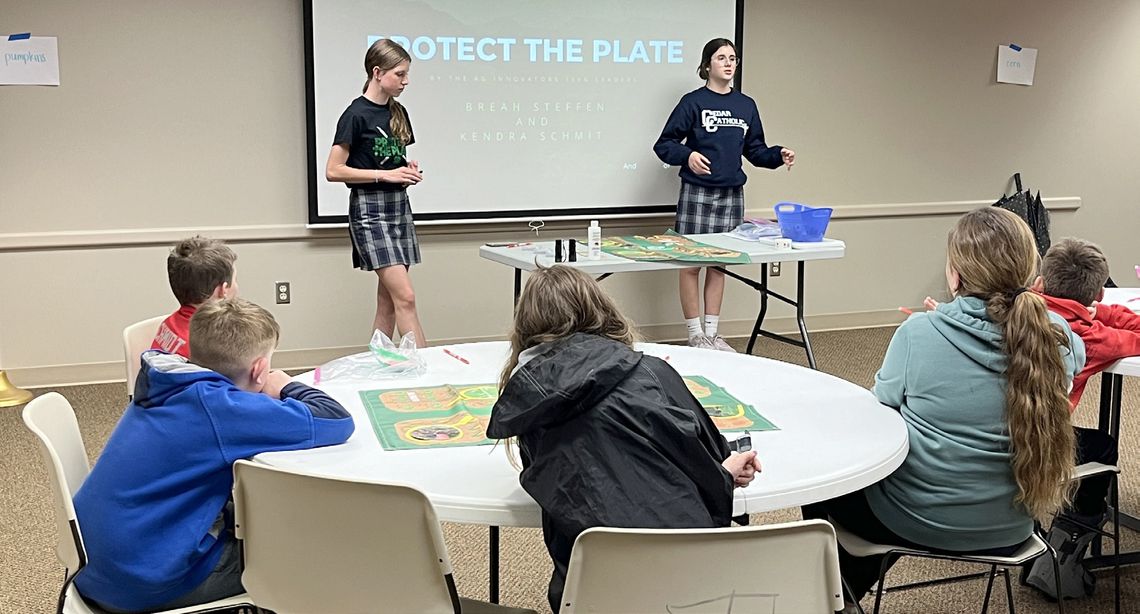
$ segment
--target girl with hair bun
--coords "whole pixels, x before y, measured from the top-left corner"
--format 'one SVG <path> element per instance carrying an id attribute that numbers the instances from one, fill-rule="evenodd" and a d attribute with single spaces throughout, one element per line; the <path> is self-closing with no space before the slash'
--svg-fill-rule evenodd
<path id="1" fill-rule="evenodd" d="M 747 179 L 742 167 L 742 157 L 754 166 L 773 169 L 785 166 L 790 170 L 795 162 L 795 154 L 791 149 L 765 143 L 764 131 L 755 100 L 732 87 L 740 61 L 735 45 L 729 39 L 715 38 L 704 45 L 697 73 L 705 85 L 684 95 L 671 113 L 653 150 L 664 163 L 680 167 L 681 184 L 674 230 L 682 235 L 729 232 L 742 222 L 744 211 L 743 187 Z M 713 266 L 705 269 L 703 322 L 701 318 L 700 267 L 680 270 L 680 301 L 691 346 L 735 352 L 717 332 L 726 275 Z"/>

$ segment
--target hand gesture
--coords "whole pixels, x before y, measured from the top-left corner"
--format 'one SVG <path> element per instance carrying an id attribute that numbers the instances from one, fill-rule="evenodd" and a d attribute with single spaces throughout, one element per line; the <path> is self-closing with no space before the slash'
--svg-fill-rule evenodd
<path id="1" fill-rule="evenodd" d="M 786 166 L 789 172 L 795 164 L 795 155 L 794 151 L 786 148 L 781 148 L 780 152 L 783 164 Z"/>
<path id="2" fill-rule="evenodd" d="M 710 161 L 703 155 L 693 150 L 688 159 L 688 167 L 695 175 L 707 175 L 711 174 Z"/>
<path id="3" fill-rule="evenodd" d="M 382 171 L 384 180 L 390 183 L 395 183 L 407 186 L 418 184 L 422 179 L 422 174 L 416 169 L 405 166 L 386 171 Z"/>
<path id="4" fill-rule="evenodd" d="M 287 385 L 292 382 L 292 378 L 283 371 L 274 369 L 270 371 L 266 376 L 266 382 L 262 392 L 274 398 L 281 399 L 281 390 Z"/>
<path id="5" fill-rule="evenodd" d="M 940 303 L 928 295 L 923 302 L 924 307 L 928 310 L 931 311 L 937 310 L 936 309 Z"/>
<path id="6" fill-rule="evenodd" d="M 742 453 L 733 452 L 728 458 L 723 461 L 722 466 L 732 475 L 734 483 L 736 487 L 742 487 L 746 486 L 754 479 L 755 474 L 762 469 L 755 450 Z"/>

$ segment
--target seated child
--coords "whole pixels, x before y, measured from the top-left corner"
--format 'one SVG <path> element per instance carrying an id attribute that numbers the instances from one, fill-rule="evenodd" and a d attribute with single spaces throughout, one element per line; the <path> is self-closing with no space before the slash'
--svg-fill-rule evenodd
<path id="1" fill-rule="evenodd" d="M 1072 330 L 1082 338 L 1086 347 L 1086 365 L 1074 380 L 1070 396 L 1071 406 L 1076 407 L 1090 378 L 1121 358 L 1140 355 L 1140 316 L 1124 306 L 1098 304 L 1104 295 L 1104 288 L 1110 274 L 1107 260 L 1100 248 L 1089 242 L 1067 237 L 1051 247 L 1042 260 L 1041 273 L 1033 288 L 1044 297 L 1050 310 L 1065 318 Z"/>
<path id="2" fill-rule="evenodd" d="M 1089 378 L 1121 358 L 1140 355 L 1140 316 L 1123 306 L 1098 304 L 1109 276 L 1108 260 L 1096 245 L 1079 239 L 1066 238 L 1050 247 L 1042 261 L 1040 275 L 1032 288 L 1042 295 L 1051 311 L 1065 319 L 1073 331 L 1085 342 L 1086 365 L 1074 379 L 1069 398 L 1072 409 L 1076 408 Z M 1107 495 L 1110 484 L 1110 476 L 1095 476 L 1082 481 L 1069 507 L 1053 521 L 1049 538 L 1062 554 L 1061 574 L 1063 595 L 1070 598 L 1090 594 L 1094 585 L 1093 576 L 1081 564 L 1085 551 L 1096 534 L 1090 529 L 1101 527 L 1107 518 Z M 1117 464 L 1117 445 L 1113 438 L 1100 430 L 1077 427 L 1078 463 L 1093 462 Z M 1038 560 L 1026 575 L 1026 582 L 1056 598 L 1051 563 Z"/>
<path id="3" fill-rule="evenodd" d="M 1067 395 L 1069 383 L 1084 364 L 1084 346 L 1058 316 L 1049 313 L 1042 298 L 1027 289 L 1036 274 L 1038 257 L 1032 232 L 1024 221 L 1008 211 L 986 206 L 963 215 L 949 232 L 946 278 L 954 300 L 908 318 L 894 333 L 872 391 L 885 406 L 897 409 L 908 427 L 910 450 L 902 465 L 884 480 L 854 493 L 803 508 L 805 518 L 829 518 L 849 531 L 872 542 L 951 552 L 974 552 L 1004 555 L 1013 553 L 1033 532 L 1035 519 L 1045 520 L 1067 496 L 1067 481 L 1074 467 L 1075 445 Z M 840 548 L 840 570 L 850 589 L 849 601 L 861 599 L 877 579 L 883 556 L 856 558 Z"/>
<path id="4" fill-rule="evenodd" d="M 87 479 L 73 498 L 89 561 L 74 580 L 81 594 L 110 612 L 137 612 L 185 607 L 242 593 L 240 550 L 232 534 L 232 514 L 227 513 L 233 485 L 232 463 L 268 451 L 300 449 L 344 443 L 354 430 L 353 420 L 341 405 L 322 392 L 291 380 L 283 371 L 271 370 L 270 363 L 279 338 L 279 326 L 267 310 L 238 298 L 206 302 L 190 321 L 191 360 L 157 351 L 145 352 L 137 391 Z"/>
<path id="5" fill-rule="evenodd" d="M 574 268 L 555 266 L 532 273 L 519 300 L 510 337 L 511 354 L 500 380 L 501 394 L 492 411 L 486 436 L 500 439 L 517 437 L 522 462 L 521 485 L 541 505 L 544 539 L 555 566 L 548 595 L 553 611 L 558 612 L 573 543 L 580 532 L 595 526 L 638 528 L 693 528 L 729 526 L 732 513 L 733 487 L 748 485 L 760 467 L 754 451 L 732 454 L 725 440 L 682 379 L 666 361 L 632 350 L 636 332 L 595 280 Z"/>
<path id="6" fill-rule="evenodd" d="M 232 249 L 220 241 L 197 236 L 180 241 L 172 249 L 167 260 L 168 277 L 170 286 L 181 307 L 164 320 L 160 325 L 151 348 L 185 357 L 189 357 L 189 322 L 198 307 L 207 300 L 221 298 L 230 298 L 237 295 L 235 255 Z"/>

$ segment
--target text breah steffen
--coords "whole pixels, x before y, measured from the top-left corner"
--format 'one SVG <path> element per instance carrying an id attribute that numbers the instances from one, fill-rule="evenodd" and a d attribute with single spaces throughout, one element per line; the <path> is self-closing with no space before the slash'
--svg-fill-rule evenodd
<path id="1" fill-rule="evenodd" d="M 606 111 L 606 103 L 594 101 L 537 101 L 530 103 L 525 103 L 503 101 L 495 102 L 469 102 L 464 103 L 466 112 L 496 113 L 501 112 L 521 112 L 525 105 L 530 112 L 571 112 L 590 113 Z"/>

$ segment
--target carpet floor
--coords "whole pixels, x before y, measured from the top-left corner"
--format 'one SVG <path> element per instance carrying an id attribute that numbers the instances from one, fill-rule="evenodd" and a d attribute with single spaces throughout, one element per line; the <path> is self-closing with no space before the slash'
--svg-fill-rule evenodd
<path id="1" fill-rule="evenodd" d="M 53 553 L 54 525 L 46 474 L 33 438 L 21 422 L 19 408 L 0 409 L 0 428 L 9 442 L 0 451 L 0 600 L 0 614 L 46 613 L 53 611 L 63 572 Z M 549 613 L 545 595 L 551 566 L 538 529 L 503 529 L 501 540 L 501 602 Z M 882 328 L 814 333 L 812 339 L 820 370 L 869 388 L 894 329 Z M 116 383 L 57 388 L 74 406 L 92 462 L 98 456 L 122 412 L 126 400 L 124 385 Z M 488 592 L 488 544 L 486 527 L 445 523 L 444 532 L 461 596 L 486 600 Z M 980 611 L 985 585 L 980 580 L 887 594 L 882 611 L 888 613 L 956 614 Z M 1140 513 L 1140 425 L 1128 410 L 1140 408 L 1140 388 L 1132 380 L 1125 384 L 1121 450 L 1121 509 Z M 888 575 L 888 585 L 974 571 L 961 564 L 904 559 Z M 1107 571 L 1098 573 L 1098 587 L 1093 597 L 1065 603 L 1068 614 L 1112 612 L 1112 574 Z M 1140 568 L 1134 567 L 1121 570 L 1123 612 L 1140 613 Z M 1027 614 L 1056 612 L 1058 607 L 1030 589 L 1015 585 L 1014 602 L 1018 611 Z M 807 366 L 801 349 L 761 339 L 754 354 Z M 1090 385 L 1077 412 L 1075 421 L 1086 426 L 1095 425 L 1099 386 L 1096 379 Z M 752 524 L 799 520 L 798 509 L 752 515 Z M 1125 529 L 1122 550 L 1140 549 L 1140 536 Z M 993 612 L 1006 611 L 1005 590 L 995 590 L 991 605 Z M 730 340 L 740 350 L 744 340 Z"/>

